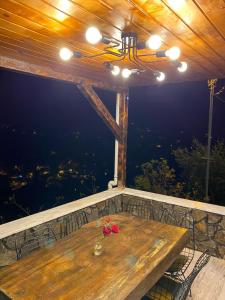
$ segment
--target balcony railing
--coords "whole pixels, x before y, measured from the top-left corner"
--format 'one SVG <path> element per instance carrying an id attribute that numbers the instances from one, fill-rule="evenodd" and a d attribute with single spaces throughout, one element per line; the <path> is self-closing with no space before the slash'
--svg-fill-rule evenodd
<path id="1" fill-rule="evenodd" d="M 158 220 L 162 222 L 166 222 L 168 214 L 173 215 L 178 212 L 186 213 L 192 216 L 194 221 L 193 224 L 195 232 L 195 238 L 196 250 L 203 251 L 207 249 L 211 249 L 211 254 L 219 258 L 225 258 L 225 208 L 219 206 L 178 198 L 157 194 L 131 189 L 115 189 L 103 192 L 51 209 L 23 218 L 4 224 L 0 226 L 0 242 L 3 246 L 0 249 L 4 249 L 4 253 L 0 253 L 0 265 L 3 265 L 3 259 L 6 265 L 16 260 L 18 254 L 16 251 L 18 245 L 23 243 L 27 238 L 27 240 L 37 232 L 46 232 L 46 228 L 53 231 L 58 239 L 81 227 L 83 223 L 92 221 L 100 217 L 110 214 L 120 213 L 128 211 L 134 215 L 144 218 Z"/>

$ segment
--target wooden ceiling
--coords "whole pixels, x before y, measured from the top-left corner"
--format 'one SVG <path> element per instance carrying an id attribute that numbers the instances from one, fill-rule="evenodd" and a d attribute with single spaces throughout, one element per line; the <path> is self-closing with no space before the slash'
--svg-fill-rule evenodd
<path id="1" fill-rule="evenodd" d="M 116 79 L 104 68 L 103 62 L 107 60 L 108 56 L 89 59 L 73 59 L 68 62 L 62 62 L 58 56 L 59 48 L 65 47 L 88 54 L 97 54 L 103 49 L 104 45 L 89 45 L 85 39 L 85 31 L 90 26 L 97 26 L 101 32 L 120 40 L 121 32 L 127 30 L 136 32 L 140 41 L 147 40 L 151 34 L 159 34 L 163 39 L 164 43 L 162 48 L 166 49 L 174 45 L 179 46 L 182 52 L 181 60 L 188 62 L 189 68 L 186 73 L 178 73 L 172 64 L 158 59 L 151 63 L 151 67 L 165 72 L 167 76 L 166 82 L 193 81 L 211 78 L 225 78 L 225 2 L 220 0 L 80 0 L 0 0 L 0 67 L 8 68 L 54 78 L 75 82 L 87 80 L 97 86 L 113 88 L 125 85 L 144 85 L 155 84 L 155 79 L 150 71 L 137 76 L 133 76 L 129 80 Z M 134 67 L 125 61 L 123 65 L 129 67 Z"/>

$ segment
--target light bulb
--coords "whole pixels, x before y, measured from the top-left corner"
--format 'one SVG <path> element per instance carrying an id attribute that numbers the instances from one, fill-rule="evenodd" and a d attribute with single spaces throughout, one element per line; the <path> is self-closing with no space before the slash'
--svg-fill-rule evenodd
<path id="1" fill-rule="evenodd" d="M 120 73 L 120 68 L 117 66 L 113 66 L 112 71 L 111 69 L 111 73 L 115 76 L 118 76 Z"/>
<path id="2" fill-rule="evenodd" d="M 102 35 L 99 30 L 95 27 L 91 27 L 87 29 L 85 36 L 87 41 L 92 44 L 97 44 L 102 39 Z"/>
<path id="3" fill-rule="evenodd" d="M 188 66 L 186 62 L 182 61 L 181 63 L 180 61 L 178 68 L 177 68 L 179 72 L 185 72 L 187 70 Z"/>
<path id="4" fill-rule="evenodd" d="M 156 35 L 152 35 L 147 41 L 146 43 L 147 47 L 148 47 L 153 50 L 156 50 L 160 48 L 162 44 L 162 40 L 160 36 Z"/>
<path id="5" fill-rule="evenodd" d="M 161 82 L 162 81 L 165 79 L 165 73 L 161 72 L 157 72 L 156 77 L 157 80 Z"/>
<path id="6" fill-rule="evenodd" d="M 169 5 L 174 9 L 177 10 L 181 8 L 185 3 L 185 0 L 168 0 Z"/>
<path id="7" fill-rule="evenodd" d="M 63 47 L 65 48 L 61 48 L 59 54 L 61 59 L 65 61 L 67 61 L 71 59 L 73 55 L 73 53 L 70 49 Z"/>
<path id="8" fill-rule="evenodd" d="M 180 52 L 180 49 L 177 47 L 173 47 L 171 48 L 167 50 L 166 49 L 165 55 L 171 59 L 171 60 L 175 60 L 179 58 L 181 50 Z"/>
<path id="9" fill-rule="evenodd" d="M 132 72 L 130 72 L 132 71 L 126 68 L 122 70 L 122 77 L 127 79 L 128 78 L 129 78 Z"/>

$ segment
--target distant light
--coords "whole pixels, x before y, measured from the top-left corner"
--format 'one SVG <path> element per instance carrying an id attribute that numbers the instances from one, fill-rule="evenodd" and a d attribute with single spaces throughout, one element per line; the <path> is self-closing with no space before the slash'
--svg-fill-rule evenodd
<path id="1" fill-rule="evenodd" d="M 168 4 L 175 10 L 178 10 L 185 4 L 186 0 L 168 0 Z"/>
<path id="2" fill-rule="evenodd" d="M 120 73 L 120 67 L 116 66 L 113 66 L 112 71 L 111 69 L 111 73 L 115 76 L 118 76 Z"/>
<path id="3" fill-rule="evenodd" d="M 87 29 L 85 36 L 87 41 L 92 44 L 96 44 L 101 41 L 102 37 L 102 35 L 98 29 L 99 28 L 93 27 L 91 27 Z"/>
<path id="4" fill-rule="evenodd" d="M 188 66 L 186 62 L 183 61 L 181 62 L 180 63 L 177 69 L 178 69 L 179 72 L 185 72 L 187 70 Z"/>
<path id="5" fill-rule="evenodd" d="M 129 78 L 132 73 L 131 70 L 130 70 L 126 68 L 122 70 L 122 77 L 127 79 L 128 78 Z"/>
<path id="6" fill-rule="evenodd" d="M 166 76 L 165 77 L 165 73 L 161 72 L 157 72 L 156 75 L 156 79 L 161 82 L 162 81 L 164 80 Z"/>
<path id="7" fill-rule="evenodd" d="M 179 58 L 181 52 L 179 48 L 177 47 L 173 47 L 171 48 L 167 50 L 166 49 L 165 55 L 172 60 L 175 60 Z"/>
<path id="8" fill-rule="evenodd" d="M 160 48 L 162 44 L 162 40 L 160 36 L 158 35 L 152 35 L 147 41 L 146 43 L 147 47 L 148 47 L 153 50 L 156 50 Z"/>
<path id="9" fill-rule="evenodd" d="M 66 48 L 61 48 L 59 54 L 61 59 L 65 61 L 67 61 L 71 59 L 73 55 L 73 53 L 70 49 Z"/>

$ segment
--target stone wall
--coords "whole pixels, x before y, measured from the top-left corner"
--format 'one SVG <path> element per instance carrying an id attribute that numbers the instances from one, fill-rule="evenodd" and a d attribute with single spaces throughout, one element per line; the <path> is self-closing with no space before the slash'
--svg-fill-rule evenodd
<path id="1" fill-rule="evenodd" d="M 179 205 L 172 204 L 164 202 L 148 199 L 144 199 L 140 197 L 129 195 L 123 194 L 122 199 L 123 206 L 123 210 L 126 210 L 126 207 L 133 205 L 133 214 L 141 217 L 153 219 L 157 219 L 163 223 L 165 214 L 166 213 L 172 216 L 180 215 L 177 213 L 181 212 L 186 214 L 186 216 L 190 215 L 193 219 L 193 223 L 195 235 L 195 242 L 196 250 L 203 251 L 209 249 L 211 254 L 219 258 L 225 258 L 225 216 L 219 214 L 203 211 L 199 209 L 195 208 L 189 208 Z M 186 201 L 183 198 L 182 201 Z M 162 215 L 164 212 L 164 216 Z"/>
<path id="2" fill-rule="evenodd" d="M 127 212 L 140 217 L 148 219 L 152 219 L 171 224 L 171 220 L 175 220 L 175 225 L 178 222 L 180 226 L 184 226 L 180 223 L 179 216 L 185 214 L 186 221 L 193 225 L 195 233 L 195 242 L 196 250 L 203 251 L 210 248 L 211 254 L 219 258 L 225 258 L 225 214 L 214 213 L 196 208 L 196 206 L 200 206 L 199 202 L 191 203 L 189 207 L 171 203 L 176 200 L 185 203 L 189 200 L 175 198 L 171 199 L 161 199 L 162 195 L 147 193 L 148 197 L 144 197 L 123 193 L 109 198 L 68 214 L 54 219 L 37 226 L 30 228 L 6 237 L 0 241 L 0 267 L 14 262 L 17 258 L 16 249 L 27 240 L 34 237 L 37 232 L 41 235 L 46 235 L 46 232 L 51 234 L 51 229 L 58 240 L 64 236 L 77 229 L 84 223 L 93 221 L 105 215 Z M 141 193 L 132 190 L 133 194 Z M 83 212 L 87 220 L 83 220 Z M 154 201 L 150 198 L 154 195 Z"/>
<path id="3" fill-rule="evenodd" d="M 106 215 L 120 213 L 122 210 L 122 195 L 118 195 L 95 204 L 69 214 L 31 228 L 12 235 L 0 240 L 0 267 L 5 265 L 10 264 L 17 260 L 18 252 L 19 247 L 27 242 L 27 241 L 35 239 L 37 236 L 44 236 L 48 235 L 48 238 L 60 239 L 73 231 L 77 230 L 85 223 L 93 221 L 101 217 Z"/>

